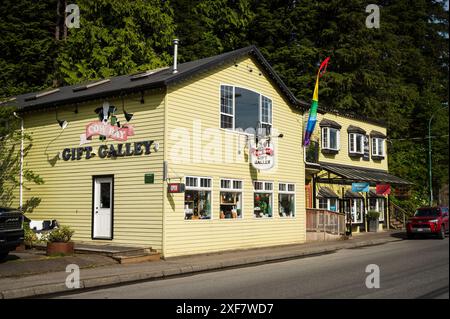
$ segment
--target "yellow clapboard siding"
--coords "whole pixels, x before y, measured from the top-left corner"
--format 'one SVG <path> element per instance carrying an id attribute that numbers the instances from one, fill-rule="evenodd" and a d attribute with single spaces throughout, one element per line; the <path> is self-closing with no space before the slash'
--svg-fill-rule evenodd
<path id="1" fill-rule="evenodd" d="M 168 194 L 165 205 L 165 256 L 170 257 L 179 255 L 292 243 L 300 243 L 305 241 L 304 178 L 303 152 L 301 147 L 302 129 L 302 113 L 290 107 L 268 79 L 263 75 L 259 75 L 258 68 L 251 58 L 245 58 L 238 62 L 239 67 L 230 64 L 196 77 L 187 85 L 180 85 L 170 88 L 168 94 L 168 135 L 166 139 L 170 174 L 175 177 L 191 175 L 213 177 L 213 185 L 211 205 L 212 209 L 212 220 L 184 220 L 184 194 Z M 203 135 L 204 130 L 213 129 L 221 131 L 223 143 L 231 135 L 225 130 L 220 130 L 220 84 L 236 85 L 256 91 L 272 99 L 273 107 L 273 130 L 284 134 L 283 139 L 275 140 L 275 151 L 278 155 L 276 167 L 268 172 L 254 172 L 245 158 L 233 163 L 222 163 L 227 155 L 222 150 L 219 162 L 207 163 L 178 162 L 171 157 L 171 152 L 177 145 L 177 140 L 170 135 L 176 130 L 182 128 L 193 137 L 190 144 Z M 219 220 L 219 210 L 220 178 L 231 178 L 243 180 L 243 218 L 239 220 Z M 273 219 L 261 220 L 253 217 L 253 179 L 274 181 L 273 206 Z M 278 218 L 278 182 L 296 183 L 296 218 L 288 219 Z M 239 143 L 235 137 L 230 151 L 235 156 L 238 148 L 242 149 L 246 139 L 242 138 Z M 194 132 L 192 120 L 201 121 L 201 130 Z M 203 148 L 209 143 L 206 139 L 201 142 Z M 253 68 L 254 72 L 248 72 L 247 66 Z"/>
<path id="2" fill-rule="evenodd" d="M 388 171 L 388 158 L 386 141 L 384 146 L 385 154 L 385 158 L 382 160 L 373 160 L 371 157 L 369 161 L 366 161 L 361 158 L 353 158 L 348 155 L 349 149 L 349 142 L 347 128 L 351 125 L 359 127 L 366 131 L 367 135 L 373 130 L 380 132 L 387 136 L 385 127 L 360 120 L 347 117 L 340 115 L 329 113 L 322 114 L 318 113 L 317 116 L 317 122 L 311 139 L 319 141 L 321 144 L 321 131 L 319 123 L 322 119 L 326 119 L 334 121 L 338 123 L 343 127 L 340 130 L 340 149 L 338 154 L 332 155 L 319 153 L 319 161 L 336 164 L 340 164 L 384 170 Z M 305 123 L 308 119 L 308 113 L 305 113 L 304 118 Z M 371 141 L 369 138 L 369 149 L 371 155 Z"/>
<path id="3" fill-rule="evenodd" d="M 113 243 L 151 246 L 156 249 L 162 249 L 162 191 L 161 187 L 164 143 L 164 92 L 154 92 L 145 93 L 145 104 L 140 103 L 140 95 L 131 95 L 124 98 L 125 111 L 135 114 L 130 123 L 135 128 L 135 136 L 129 137 L 128 143 L 153 140 L 161 145 L 158 152 L 151 150 L 151 154 L 147 155 L 102 159 L 97 156 L 90 159 L 71 160 L 67 161 L 60 160 L 52 161 L 64 148 L 79 148 L 80 136 L 84 131 L 87 124 L 98 119 L 94 109 L 102 105 L 103 101 L 98 100 L 78 104 L 78 114 L 74 113 L 75 105 L 58 107 L 58 118 L 66 120 L 70 123 L 65 130 L 61 130 L 56 121 L 56 114 L 54 109 L 26 113 L 24 123 L 26 131 L 32 136 L 32 147 L 25 161 L 25 166 L 41 176 L 46 182 L 42 185 L 30 185 L 30 190 L 24 189 L 24 201 L 34 196 L 42 199 L 41 203 L 28 217 L 32 219 L 56 219 L 62 224 L 70 225 L 75 231 L 74 240 L 91 241 L 92 197 L 92 175 L 114 175 L 114 236 Z M 98 136 L 94 136 L 92 141 L 88 145 L 93 147 L 94 153 L 101 144 L 116 145 L 121 142 L 111 140 L 100 142 Z M 121 110 L 122 101 L 118 99 L 109 99 L 110 105 L 115 105 L 118 110 L 117 114 L 122 125 L 126 123 Z M 144 174 L 151 172 L 155 174 L 155 184 L 144 184 Z M 105 241 L 92 241 L 105 243 Z"/>

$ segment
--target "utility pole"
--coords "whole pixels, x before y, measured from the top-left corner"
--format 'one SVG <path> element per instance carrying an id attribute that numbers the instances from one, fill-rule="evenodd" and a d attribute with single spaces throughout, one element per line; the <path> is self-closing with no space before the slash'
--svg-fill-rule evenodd
<path id="1" fill-rule="evenodd" d="M 434 117 L 435 113 L 432 115 L 429 120 L 428 127 L 428 136 L 429 144 L 428 142 L 429 154 L 428 159 L 429 163 L 428 167 L 429 175 L 429 186 L 430 190 L 429 194 L 430 194 L 429 202 L 429 206 L 432 206 L 433 202 L 433 198 L 432 179 L 432 163 L 431 152 L 432 154 L 431 145 L 431 124 L 432 120 Z M 444 108 L 448 107 L 448 104 L 443 107 Z"/>
<path id="2" fill-rule="evenodd" d="M 428 159 L 429 163 L 428 167 L 429 175 L 429 191 L 430 189 L 429 196 L 430 194 L 429 201 L 429 206 L 432 206 L 433 202 L 433 198 L 432 179 L 432 163 L 431 152 L 432 154 L 431 145 L 431 124 L 433 117 L 434 119 L 434 114 L 430 117 L 428 125 L 428 136 L 429 144 L 428 142 L 429 154 Z"/>

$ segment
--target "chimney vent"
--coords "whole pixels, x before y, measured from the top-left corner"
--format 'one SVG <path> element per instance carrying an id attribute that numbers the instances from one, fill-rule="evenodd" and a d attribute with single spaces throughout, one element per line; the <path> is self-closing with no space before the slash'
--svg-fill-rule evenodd
<path id="1" fill-rule="evenodd" d="M 177 65 L 178 45 L 179 41 L 178 39 L 174 39 L 173 41 L 174 47 L 174 60 L 173 69 L 172 73 L 174 74 L 178 72 Z"/>

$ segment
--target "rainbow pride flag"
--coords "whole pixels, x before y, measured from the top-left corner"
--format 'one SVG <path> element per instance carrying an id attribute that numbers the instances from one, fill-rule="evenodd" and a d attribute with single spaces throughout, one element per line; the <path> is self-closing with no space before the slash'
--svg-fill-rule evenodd
<path id="1" fill-rule="evenodd" d="M 326 70 L 330 57 L 327 57 L 321 64 L 318 71 L 316 79 L 315 87 L 311 106 L 308 120 L 305 132 L 304 141 L 303 145 L 307 147 L 310 143 L 310 139 L 313 132 L 317 120 L 318 98 L 319 78 L 321 78 L 326 71 Z"/>

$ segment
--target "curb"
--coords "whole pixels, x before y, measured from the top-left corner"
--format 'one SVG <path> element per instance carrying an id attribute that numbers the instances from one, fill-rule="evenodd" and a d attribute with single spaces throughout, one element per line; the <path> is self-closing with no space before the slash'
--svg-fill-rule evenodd
<path id="1" fill-rule="evenodd" d="M 387 238 L 381 239 L 368 240 L 354 243 L 346 243 L 323 248 L 319 248 L 298 252 L 280 253 L 279 255 L 247 257 L 223 262 L 212 262 L 208 264 L 200 265 L 189 265 L 180 267 L 168 268 L 162 271 L 153 271 L 133 273 L 112 276 L 98 277 L 80 280 L 80 287 L 75 289 L 70 289 L 66 287 L 65 283 L 58 283 L 15 289 L 0 291 L 0 299 L 30 298 L 61 293 L 80 292 L 86 289 L 89 289 L 141 282 L 197 273 L 247 266 L 251 266 L 268 262 L 273 262 L 301 258 L 335 252 L 342 249 L 357 248 L 378 245 L 390 242 L 402 241 L 404 239 L 398 238 Z"/>

